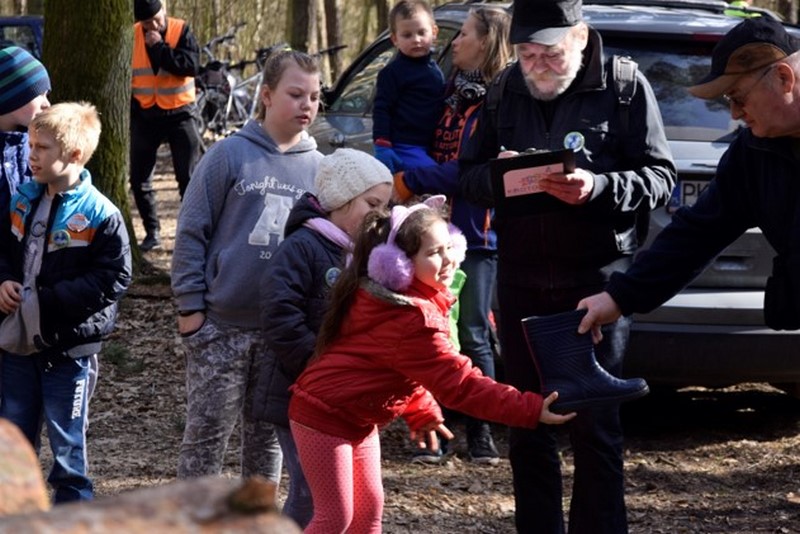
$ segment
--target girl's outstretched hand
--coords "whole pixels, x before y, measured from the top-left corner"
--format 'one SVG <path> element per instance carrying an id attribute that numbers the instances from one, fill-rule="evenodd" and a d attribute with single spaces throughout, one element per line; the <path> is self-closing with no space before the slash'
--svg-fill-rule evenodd
<path id="1" fill-rule="evenodd" d="M 431 451 L 435 451 L 439 450 L 439 440 L 437 432 L 450 441 L 455 438 L 451 431 L 442 423 L 434 423 L 416 431 L 410 431 L 410 439 L 416 444 L 419 449 L 427 449 Z"/>
<path id="2" fill-rule="evenodd" d="M 554 392 L 544 398 L 541 413 L 539 418 L 539 422 L 547 424 L 563 424 L 575 417 L 577 413 L 573 412 L 563 415 L 554 413 L 550 411 L 549 407 L 558 397 L 558 392 Z"/>

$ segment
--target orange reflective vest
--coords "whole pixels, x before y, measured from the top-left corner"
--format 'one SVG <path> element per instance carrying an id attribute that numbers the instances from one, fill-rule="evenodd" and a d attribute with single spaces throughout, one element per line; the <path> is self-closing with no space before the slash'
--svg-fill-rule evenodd
<path id="1" fill-rule="evenodd" d="M 132 96 L 138 101 L 142 108 L 149 108 L 155 105 L 162 109 L 175 109 L 195 101 L 195 90 L 194 77 L 188 76 L 178 76 L 160 69 L 158 73 L 154 72 L 147 53 L 141 22 L 134 25 L 134 44 L 132 62 Z M 168 46 L 174 49 L 177 45 L 186 22 L 180 19 L 168 17 L 165 41 Z"/>

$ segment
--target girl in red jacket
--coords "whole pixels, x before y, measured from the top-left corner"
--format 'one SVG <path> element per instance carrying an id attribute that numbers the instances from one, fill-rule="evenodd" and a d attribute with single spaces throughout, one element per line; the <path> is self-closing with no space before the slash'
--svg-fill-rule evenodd
<path id="1" fill-rule="evenodd" d="M 539 423 L 562 424 L 575 414 L 557 415 L 548 409 L 557 396 L 556 392 L 544 399 L 536 393 L 522 392 L 484 376 L 466 357 L 457 353 L 450 341 L 448 311 L 453 301 L 448 288 L 467 245 L 461 233 L 446 222 L 441 211 L 445 197 L 438 196 L 411 207 L 395 206 L 390 215 L 378 212 L 368 215 L 356 244 L 352 261 L 333 288 L 329 310 L 318 336 L 317 354 L 295 383 L 289 410 L 291 428 L 314 503 L 314 516 L 305 533 L 380 533 L 384 497 L 380 465 L 379 428 L 402 415 L 420 447 L 429 442 L 435 447 L 435 432 L 452 439 L 434 396 L 446 406 L 475 417 L 512 426 L 534 428 Z"/>

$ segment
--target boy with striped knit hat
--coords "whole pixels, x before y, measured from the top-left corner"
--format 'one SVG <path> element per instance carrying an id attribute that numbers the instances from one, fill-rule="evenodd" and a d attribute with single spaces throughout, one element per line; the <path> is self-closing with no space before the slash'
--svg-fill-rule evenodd
<path id="1" fill-rule="evenodd" d="M 27 127 L 35 115 L 50 106 L 47 96 L 51 88 L 49 76 L 44 66 L 25 49 L 15 46 L 0 49 L 0 217 L 6 218 L 8 212 L 10 200 L 19 185 L 30 180 L 30 172 L 28 168 L 28 144 Z"/>
<path id="2" fill-rule="evenodd" d="M 8 219 L 11 199 L 19 185 L 30 180 L 31 174 L 28 165 L 29 154 L 27 128 L 34 116 L 49 106 L 47 95 L 51 88 L 49 76 L 44 66 L 25 49 L 15 46 L 0 49 L 0 222 Z M 4 350 L 0 348 L 0 361 Z"/>

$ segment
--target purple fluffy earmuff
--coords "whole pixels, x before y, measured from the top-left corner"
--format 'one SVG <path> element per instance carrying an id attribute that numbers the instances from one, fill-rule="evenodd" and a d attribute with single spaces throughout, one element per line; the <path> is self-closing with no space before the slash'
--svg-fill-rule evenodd
<path id="1" fill-rule="evenodd" d="M 457 264 L 457 268 L 465 260 L 467 247 L 467 242 L 466 238 L 458 227 L 452 223 L 448 223 L 448 230 L 450 235 L 453 249 L 453 261 Z"/>
<path id="2" fill-rule="evenodd" d="M 403 291 L 411 285 L 414 277 L 414 269 L 412 260 L 395 244 L 396 234 L 400 227 L 411 214 L 420 209 L 440 209 L 447 199 L 442 195 L 437 195 L 428 198 L 423 202 L 410 207 L 396 206 L 392 209 L 390 220 L 390 232 L 386 243 L 376 246 L 370 254 L 368 261 L 368 276 L 381 285 L 393 291 Z M 453 246 L 455 250 L 454 260 L 460 264 L 466 253 L 466 240 L 458 228 L 449 223 L 448 228 L 453 240 Z"/>

